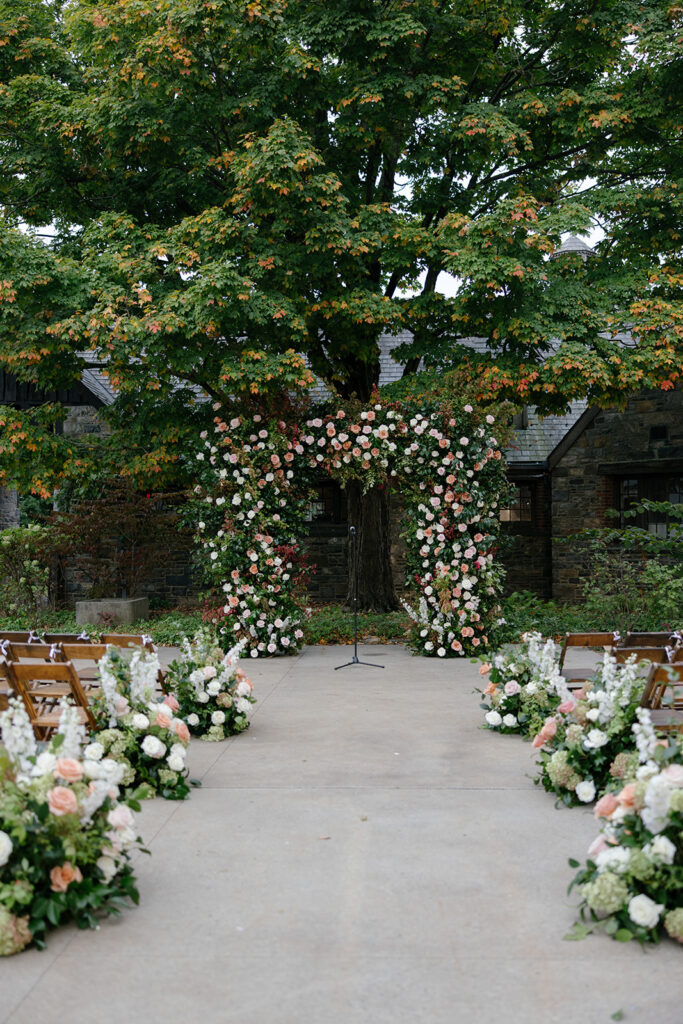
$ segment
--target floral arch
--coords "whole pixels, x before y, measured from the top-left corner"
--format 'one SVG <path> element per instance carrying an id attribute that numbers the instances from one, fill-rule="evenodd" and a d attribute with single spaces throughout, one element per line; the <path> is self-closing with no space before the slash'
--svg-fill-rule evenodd
<path id="1" fill-rule="evenodd" d="M 498 530 L 498 501 L 505 488 L 504 466 L 491 414 L 478 413 L 469 405 L 447 410 L 435 403 L 389 402 L 378 397 L 368 408 L 349 413 L 343 406 L 298 425 L 257 414 L 215 420 L 214 435 L 202 434 L 204 449 L 196 455 L 201 465 L 201 483 L 196 489 L 203 507 L 198 525 L 203 564 L 219 598 L 209 615 L 229 643 L 244 639 L 252 657 L 297 650 L 303 639 L 304 610 L 300 595 L 306 572 L 296 539 L 302 535 L 313 482 L 322 469 L 344 486 L 356 479 L 364 490 L 400 481 L 404 501 L 403 532 L 407 547 L 407 564 L 417 600 L 406 606 L 413 620 L 411 645 L 418 653 L 443 657 L 470 655 L 486 647 L 497 616 L 501 572 L 494 559 Z"/>

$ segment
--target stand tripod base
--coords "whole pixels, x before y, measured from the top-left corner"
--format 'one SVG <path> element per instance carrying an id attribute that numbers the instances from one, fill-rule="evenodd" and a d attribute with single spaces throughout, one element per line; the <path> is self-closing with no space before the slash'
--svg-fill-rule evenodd
<path id="1" fill-rule="evenodd" d="M 339 666 L 335 666 L 335 671 L 353 665 L 363 665 L 369 667 L 375 667 L 383 669 L 385 666 L 374 663 L 370 663 L 359 660 L 357 656 L 354 655 L 350 661 Z"/>

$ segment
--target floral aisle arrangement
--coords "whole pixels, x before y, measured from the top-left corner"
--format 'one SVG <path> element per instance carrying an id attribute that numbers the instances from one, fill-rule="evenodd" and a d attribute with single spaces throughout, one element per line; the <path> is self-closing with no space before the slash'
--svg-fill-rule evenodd
<path id="1" fill-rule="evenodd" d="M 559 706 L 570 699 L 569 691 L 559 669 L 559 646 L 551 639 L 543 640 L 541 633 L 533 632 L 522 635 L 523 646 L 509 645 L 494 655 L 490 662 L 484 662 L 479 669 L 481 675 L 488 676 L 488 683 L 482 694 L 489 700 L 480 704 L 485 713 L 485 726 L 493 731 L 534 735 L 540 731 L 547 717 L 553 714 Z"/>
<path id="2" fill-rule="evenodd" d="M 103 746 L 97 742 L 89 743 L 75 710 L 64 701 L 58 731 L 39 753 L 32 728 L 22 704 L 14 699 L 0 719 L 0 955 L 14 954 L 32 943 L 43 948 L 48 930 L 70 920 L 82 928 L 97 927 L 101 915 L 118 914 L 127 903 L 139 901 L 129 855 L 140 844 L 131 807 L 138 808 L 134 797 L 125 803 L 118 799 L 124 768 L 119 762 L 103 756 Z"/>
<path id="3" fill-rule="evenodd" d="M 141 796 L 160 795 L 167 799 L 184 799 L 189 793 L 185 763 L 186 750 L 190 737 L 187 725 L 177 714 L 179 701 L 170 694 L 159 700 L 155 694 L 160 665 L 157 656 L 141 648 L 125 651 L 112 647 L 98 664 L 102 694 L 93 704 L 98 726 L 96 739 L 103 752 L 123 765 L 122 785 L 136 788 Z"/>
<path id="4" fill-rule="evenodd" d="M 540 749 L 540 782 L 547 791 L 555 793 L 565 804 L 592 803 L 598 790 L 604 788 L 610 780 L 614 761 L 632 747 L 631 730 L 645 684 L 635 654 L 622 666 L 618 666 L 615 658 L 607 651 L 593 679 L 583 689 L 567 697 L 547 719 L 533 741 L 533 745 Z"/>
<path id="5" fill-rule="evenodd" d="M 399 479 L 406 502 L 405 519 L 409 569 L 418 595 L 416 606 L 407 606 L 414 623 L 412 646 L 419 653 L 441 657 L 461 656 L 486 646 L 498 615 L 499 571 L 492 556 L 498 528 L 497 499 L 504 487 L 502 455 L 492 431 L 494 416 L 477 417 L 471 405 L 448 413 L 436 406 L 415 408 L 377 401 L 369 408 L 350 412 L 345 408 L 307 420 L 303 429 L 256 415 L 216 421 L 215 435 L 203 437 L 204 449 L 196 455 L 206 472 L 198 489 L 205 511 L 198 525 L 206 573 L 221 595 L 221 602 L 208 616 L 229 642 L 244 638 L 251 657 L 295 651 L 303 640 L 304 613 L 300 593 L 306 574 L 295 539 L 302 531 L 314 474 L 324 469 L 343 484 L 359 480 L 364 490 Z"/>
<path id="6" fill-rule="evenodd" d="M 241 641 L 225 655 L 210 631 L 201 631 L 191 640 L 184 638 L 179 658 L 172 662 L 168 671 L 168 686 L 178 701 L 178 714 L 184 718 L 192 735 L 208 741 L 219 741 L 248 728 L 251 705 L 255 702 L 252 684 L 237 662 L 246 641 Z"/>
<path id="7" fill-rule="evenodd" d="M 578 886 L 581 894 L 580 916 L 568 938 L 580 939 L 598 928 L 619 941 L 657 942 L 662 932 L 683 944 L 683 760 L 680 745 L 656 736 L 647 710 L 638 708 L 638 721 L 633 727 L 639 758 L 634 773 L 619 790 L 608 790 L 595 805 L 595 817 L 602 821 L 601 832 L 589 849 L 587 862 L 577 873 L 570 887 Z M 579 868 L 579 862 L 570 859 L 570 866 Z"/>

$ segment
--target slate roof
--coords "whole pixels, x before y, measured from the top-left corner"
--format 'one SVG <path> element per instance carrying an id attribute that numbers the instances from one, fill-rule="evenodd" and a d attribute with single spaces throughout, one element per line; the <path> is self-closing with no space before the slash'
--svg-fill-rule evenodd
<path id="1" fill-rule="evenodd" d="M 575 401 L 567 413 L 541 417 L 532 409 L 528 409 L 528 426 L 515 429 L 507 451 L 507 463 L 513 467 L 528 463 L 544 463 L 557 446 L 588 408 L 588 401 Z"/>

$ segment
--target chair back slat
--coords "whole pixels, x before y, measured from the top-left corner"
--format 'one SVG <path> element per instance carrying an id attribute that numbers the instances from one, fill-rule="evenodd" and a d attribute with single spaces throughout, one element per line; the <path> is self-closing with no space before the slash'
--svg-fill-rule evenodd
<path id="1" fill-rule="evenodd" d="M 151 638 L 145 634 L 113 634 L 102 634 L 100 637 L 100 643 L 125 648 L 131 646 L 141 646 L 151 651 L 155 651 L 155 647 Z"/>
<path id="2" fill-rule="evenodd" d="M 24 662 L 12 663 L 14 676 L 20 686 L 23 685 L 25 696 L 33 706 L 34 719 L 37 715 L 34 699 L 40 699 L 40 683 L 49 681 L 54 682 L 62 682 L 67 684 L 75 704 L 84 710 L 87 721 L 91 728 L 95 727 L 95 719 L 84 689 L 72 662 L 55 662 L 39 664 Z"/>
<path id="3" fill-rule="evenodd" d="M 658 647 L 675 646 L 679 640 L 679 636 L 675 631 L 667 630 L 668 631 L 648 632 L 627 632 L 620 646 L 629 647 L 643 647 L 654 646 Z"/>
<path id="4" fill-rule="evenodd" d="M 565 633 L 562 644 L 560 654 L 559 667 L 561 670 L 564 665 L 566 653 L 569 648 L 596 648 L 612 647 L 617 641 L 619 635 L 614 632 L 587 632 L 583 633 Z"/>
<path id="5" fill-rule="evenodd" d="M 654 664 L 660 664 L 668 660 L 666 648 L 650 647 L 632 647 L 626 648 L 621 647 L 615 648 L 611 652 L 616 659 L 617 664 L 624 664 L 630 659 L 635 657 L 638 662 L 645 661 Z"/>

